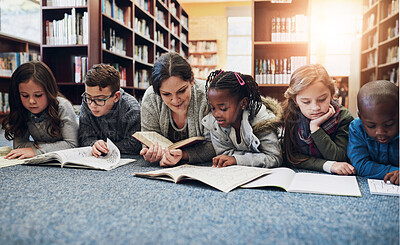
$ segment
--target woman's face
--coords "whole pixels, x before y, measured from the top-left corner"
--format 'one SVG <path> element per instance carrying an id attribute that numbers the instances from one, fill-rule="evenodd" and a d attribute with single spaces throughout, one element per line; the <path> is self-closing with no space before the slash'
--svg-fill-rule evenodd
<path id="1" fill-rule="evenodd" d="M 160 93 L 161 97 L 166 105 L 170 108 L 172 112 L 179 114 L 186 114 L 189 104 L 191 97 L 191 88 L 195 81 L 185 81 L 181 78 L 176 76 L 172 76 L 162 82 L 160 88 Z"/>

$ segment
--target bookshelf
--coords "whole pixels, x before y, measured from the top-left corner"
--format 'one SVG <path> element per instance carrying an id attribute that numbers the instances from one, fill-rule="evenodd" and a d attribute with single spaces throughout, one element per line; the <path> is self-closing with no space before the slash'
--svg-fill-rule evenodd
<path id="1" fill-rule="evenodd" d="M 84 77 L 86 73 L 94 64 L 105 63 L 113 65 L 121 74 L 121 87 L 127 92 L 135 96 L 139 101 L 149 85 L 148 80 L 150 73 L 155 61 L 161 54 L 171 51 L 177 52 L 187 58 L 189 54 L 188 35 L 188 16 L 177 0 L 82 0 L 75 6 L 59 6 L 57 1 L 42 0 L 41 4 L 42 26 L 42 43 L 40 47 L 42 59 L 53 71 L 61 92 L 74 104 L 81 104 L 81 95 L 84 91 Z M 64 33 L 59 37 L 51 37 L 51 29 L 54 29 L 53 33 Z"/>
<path id="2" fill-rule="evenodd" d="M 361 51 L 361 63 L 360 86 L 362 86 L 370 81 L 383 79 L 391 81 L 398 84 L 399 77 L 398 73 L 399 65 L 399 53 L 398 49 L 399 45 L 399 0 L 363 0 L 363 6 L 364 10 L 363 17 Z"/>
<path id="3" fill-rule="evenodd" d="M 309 22 L 310 4 L 310 0 L 295 0 L 283 2 L 277 2 L 269 0 L 252 0 L 252 21 L 253 25 L 252 36 L 252 74 L 259 86 L 262 95 L 272 97 L 282 101 L 284 100 L 284 94 L 290 81 L 290 76 L 293 71 L 299 67 L 309 63 L 310 57 L 310 49 L 309 34 L 310 26 Z"/>
<path id="4" fill-rule="evenodd" d="M 189 63 L 191 64 L 195 78 L 200 79 L 207 79 L 209 73 L 218 68 L 218 51 L 217 40 L 189 40 Z"/>
<path id="5" fill-rule="evenodd" d="M 40 60 L 40 44 L 29 40 L 24 39 L 0 32 L 0 93 L 1 91 L 0 100 L 0 121 L 7 115 L 8 99 L 3 97 L 7 97 L 6 92 L 8 95 L 10 81 L 12 73 L 17 67 L 17 66 L 25 61 L 32 60 Z"/>

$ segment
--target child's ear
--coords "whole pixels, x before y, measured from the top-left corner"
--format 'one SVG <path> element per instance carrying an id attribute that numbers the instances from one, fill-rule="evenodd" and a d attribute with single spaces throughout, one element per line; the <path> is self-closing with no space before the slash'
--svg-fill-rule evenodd
<path id="1" fill-rule="evenodd" d="M 119 91 L 117 91 L 116 93 L 115 91 L 114 98 L 113 102 L 116 103 L 118 102 L 121 96 L 121 92 Z"/>
<path id="2" fill-rule="evenodd" d="M 240 106 L 243 111 L 246 107 L 247 109 L 248 103 L 248 97 L 245 97 L 241 100 L 240 105 Z"/>

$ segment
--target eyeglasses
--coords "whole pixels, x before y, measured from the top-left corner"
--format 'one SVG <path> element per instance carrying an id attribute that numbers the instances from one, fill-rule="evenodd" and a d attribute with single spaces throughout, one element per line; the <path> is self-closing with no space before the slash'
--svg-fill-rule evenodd
<path id="1" fill-rule="evenodd" d="M 84 99 L 82 100 L 89 105 L 91 105 L 93 101 L 96 105 L 100 106 L 104 106 L 105 105 L 107 100 L 111 98 L 115 93 L 117 91 L 113 91 L 111 95 L 103 99 L 94 99 L 87 96 L 86 92 L 85 92 L 80 96 Z"/>

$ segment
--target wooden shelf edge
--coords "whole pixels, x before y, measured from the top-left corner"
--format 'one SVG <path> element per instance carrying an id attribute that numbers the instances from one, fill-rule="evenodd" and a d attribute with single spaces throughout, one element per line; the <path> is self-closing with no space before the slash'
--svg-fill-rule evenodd
<path id="1" fill-rule="evenodd" d="M 376 1 L 376 2 L 365 11 L 364 10 L 363 15 L 365 15 L 369 13 L 369 12 L 373 12 L 371 11 L 378 6 L 379 0 Z"/>
<path id="2" fill-rule="evenodd" d="M 44 10 L 62 10 L 75 8 L 76 9 L 86 9 L 89 7 L 86 5 L 82 5 L 84 6 L 42 6 L 41 9 Z"/>
<path id="3" fill-rule="evenodd" d="M 119 54 L 106 49 L 103 49 L 101 50 L 109 54 L 120 57 L 121 58 L 129 60 L 133 60 L 135 58 L 128 56 Z"/>
<path id="4" fill-rule="evenodd" d="M 388 67 L 394 65 L 398 65 L 399 63 L 399 61 L 394 61 L 396 62 L 392 62 L 378 65 L 378 68 L 383 68 Z"/>
<path id="5" fill-rule="evenodd" d="M 377 49 L 377 46 L 370 48 L 362 51 L 361 54 L 366 54 Z"/>
<path id="6" fill-rule="evenodd" d="M 397 16 L 398 18 L 399 14 L 399 11 L 396 11 L 398 12 L 393 14 L 389 16 L 388 16 L 380 21 L 379 24 L 382 24 L 391 19 Z"/>
<path id="7" fill-rule="evenodd" d="M 377 66 L 374 66 L 370 67 L 364 68 L 360 71 L 362 72 L 366 72 L 371 70 L 375 70 L 373 69 L 377 68 Z"/>
<path id="8" fill-rule="evenodd" d="M 379 43 L 378 45 L 381 46 L 385 45 L 393 41 L 397 41 L 395 40 L 399 41 L 399 35 L 398 35 L 396 36 L 395 36 L 391 38 L 386 40 Z"/>
<path id="9" fill-rule="evenodd" d="M 362 33 L 362 36 L 364 36 L 376 29 L 377 29 L 378 25 L 376 23 L 375 25 Z"/>
<path id="10" fill-rule="evenodd" d="M 116 25 L 117 25 L 127 30 L 132 32 L 134 31 L 133 28 L 129 27 L 130 26 L 125 25 L 125 23 L 120 22 L 112 17 L 104 13 L 101 13 L 103 17 L 104 17 L 109 21 L 110 21 Z"/>

